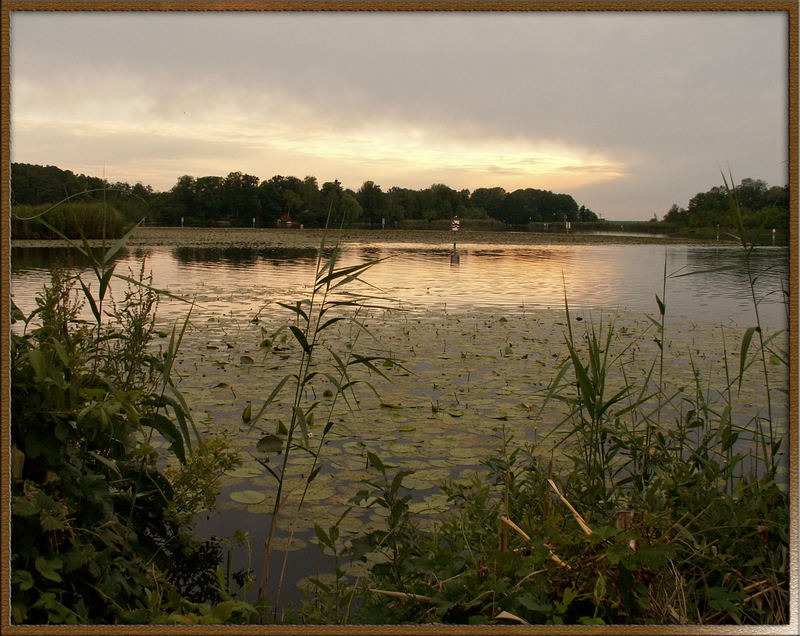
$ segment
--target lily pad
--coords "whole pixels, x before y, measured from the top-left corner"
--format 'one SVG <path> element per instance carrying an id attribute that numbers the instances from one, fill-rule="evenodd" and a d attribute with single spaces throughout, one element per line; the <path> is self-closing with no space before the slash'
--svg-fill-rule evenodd
<path id="1" fill-rule="evenodd" d="M 290 552 L 303 549 L 309 544 L 304 540 L 295 536 L 292 539 L 291 544 L 288 543 L 288 537 L 283 537 L 277 536 L 273 538 L 272 545 L 272 549 L 283 552 L 288 550 Z"/>
<path id="2" fill-rule="evenodd" d="M 247 465 L 245 466 L 241 466 L 225 471 L 225 474 L 231 477 L 237 477 L 244 478 L 260 476 L 264 470 L 259 466 L 253 465 Z"/>
<path id="3" fill-rule="evenodd" d="M 266 498 L 266 496 L 264 492 L 252 490 L 243 490 L 230 493 L 230 498 L 236 502 L 251 505 L 263 503 Z"/>
<path id="4" fill-rule="evenodd" d="M 283 450 L 283 440 L 274 435 L 268 435 L 261 438 L 256 445 L 257 450 L 263 453 L 276 453 Z"/>

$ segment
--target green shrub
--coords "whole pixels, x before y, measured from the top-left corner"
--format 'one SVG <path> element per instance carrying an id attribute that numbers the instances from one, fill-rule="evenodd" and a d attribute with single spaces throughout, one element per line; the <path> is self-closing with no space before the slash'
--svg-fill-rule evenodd
<path id="1" fill-rule="evenodd" d="M 37 308 L 27 317 L 14 307 L 11 338 L 11 434 L 13 462 L 11 492 L 11 606 L 13 623 L 112 623 L 185 622 L 185 613 L 195 608 L 189 601 L 222 602 L 224 593 L 213 574 L 221 559 L 221 547 L 210 542 L 198 543 L 187 530 L 184 517 L 175 513 L 174 486 L 158 468 L 156 451 L 149 442 L 154 431 L 171 443 L 170 452 L 182 462 L 192 456 L 184 405 L 169 393 L 169 370 L 174 349 L 153 354 L 147 345 L 152 331 L 155 294 L 141 277 L 120 303 L 102 312 L 113 319 L 93 326 L 77 319 L 81 306 L 74 279 L 57 270 L 37 299 Z M 237 601 L 227 614 L 250 611 Z M 205 605 L 206 621 L 216 616 L 211 606 Z M 94 310 L 97 302 L 80 283 Z"/>

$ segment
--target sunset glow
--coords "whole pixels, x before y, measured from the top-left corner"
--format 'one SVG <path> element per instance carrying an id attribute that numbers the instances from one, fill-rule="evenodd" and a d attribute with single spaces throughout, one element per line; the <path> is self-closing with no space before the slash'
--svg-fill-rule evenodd
<path id="1" fill-rule="evenodd" d="M 782 15 L 672 14 L 561 14 L 554 12 L 416 14 L 412 13 L 234 13 L 18 13 L 11 23 L 11 157 L 14 162 L 39 164 L 167 190 L 182 176 L 222 176 L 238 171 L 266 180 L 275 175 L 317 178 L 319 184 L 336 179 L 355 191 L 368 179 L 386 191 L 394 186 L 417 189 L 439 182 L 457 190 L 498 187 L 510 190 L 533 188 L 571 194 L 577 202 L 609 219 L 650 219 L 719 182 L 719 166 L 731 166 L 737 174 L 781 185 L 787 182 L 786 23 Z"/>

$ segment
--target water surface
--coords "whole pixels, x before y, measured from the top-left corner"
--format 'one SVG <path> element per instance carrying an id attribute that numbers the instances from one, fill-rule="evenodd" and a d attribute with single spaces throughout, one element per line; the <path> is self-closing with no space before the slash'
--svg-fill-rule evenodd
<path id="1" fill-rule="evenodd" d="M 342 266 L 378 260 L 365 277 L 374 288 L 363 287 L 362 291 L 391 298 L 409 310 L 423 313 L 431 308 L 453 311 L 482 309 L 503 310 L 564 307 L 565 290 L 571 307 L 599 312 L 656 312 L 655 294 L 662 296 L 665 261 L 668 278 L 665 298 L 669 315 L 686 319 L 719 321 L 746 326 L 754 323 L 750 288 L 741 249 L 734 246 L 650 245 L 563 245 L 511 246 L 499 244 L 463 244 L 454 252 L 452 246 L 395 243 L 372 246 L 344 244 L 340 253 Z M 170 247 L 136 247 L 123 252 L 117 262 L 117 273 L 138 272 L 143 257 L 152 273 L 154 286 L 197 301 L 201 310 L 245 317 L 273 304 L 298 299 L 307 293 L 313 280 L 318 251 L 314 248 Z M 788 290 L 788 248 L 756 248 L 750 258 L 763 322 L 777 326 L 787 323 L 783 289 Z M 79 255 L 66 249 L 13 248 L 11 286 L 14 301 L 26 312 L 34 308 L 34 297 L 48 277 L 48 267 L 61 259 L 78 271 L 85 269 Z M 164 302 L 159 313 L 163 317 L 186 311 L 183 303 Z M 115 290 L 125 285 L 116 280 Z"/>

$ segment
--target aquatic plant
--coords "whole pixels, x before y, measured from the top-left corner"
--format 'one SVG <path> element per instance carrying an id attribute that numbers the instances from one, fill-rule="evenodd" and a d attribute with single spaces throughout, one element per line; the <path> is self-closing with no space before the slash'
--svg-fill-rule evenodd
<path id="1" fill-rule="evenodd" d="M 786 420 L 772 404 L 770 374 L 788 370 L 788 357 L 778 344 L 782 332 L 762 335 L 754 277 L 748 272 L 756 324 L 741 335 L 738 370 L 732 366 L 723 330 L 723 383 L 713 389 L 690 350 L 691 385 L 671 386 L 664 374 L 669 335 L 667 328 L 667 280 L 692 273 L 669 273 L 665 259 L 662 293 L 656 296 L 658 317 L 649 317 L 655 328 L 656 356 L 640 378 L 626 371 L 636 342 L 621 343 L 613 320 L 599 327 L 589 320 L 582 338 L 576 333 L 566 296 L 566 355 L 554 379 L 539 393 L 541 406 L 531 419 L 536 422 L 549 402 L 563 403 L 567 411 L 558 425 L 522 450 L 504 426 L 499 427 L 501 442 L 496 454 L 483 461 L 492 478 L 443 483 L 451 508 L 429 531 L 419 528 L 407 506 L 414 493 L 398 495 L 414 472 L 401 470 L 392 475 L 378 457 L 369 457 L 383 479 L 370 481 L 373 491 L 358 500 L 398 506 L 384 528 L 353 540 L 349 555 L 366 566 L 367 574 L 353 581 L 353 622 L 377 623 L 658 624 L 785 624 L 789 618 L 789 492 L 779 480 Z M 747 385 L 766 390 L 766 414 L 756 406 L 748 413 L 737 397 Z M 554 438 L 568 461 L 541 454 Z M 761 362 L 762 378 L 748 373 L 755 361 Z M 746 259 L 753 243 L 741 240 Z"/>
<path id="2" fill-rule="evenodd" d="M 360 276 L 379 261 L 371 261 L 349 266 L 339 266 L 340 250 L 338 244 L 328 250 L 324 233 L 318 254 L 313 287 L 310 296 L 293 304 L 278 303 L 293 314 L 293 324 L 282 327 L 270 335 L 266 342 L 273 343 L 288 331 L 298 348 L 297 371 L 282 377 L 255 413 L 250 403 L 242 413 L 242 419 L 252 429 L 258 426 L 264 436 L 259 443 L 268 456 L 255 458 L 275 481 L 274 502 L 267 531 L 259 588 L 259 599 L 265 599 L 277 524 L 289 499 L 285 492 L 288 482 L 288 466 L 290 458 L 297 453 L 307 454 L 312 460 L 296 503 L 296 511 L 285 550 L 273 606 L 276 619 L 289 550 L 294 534 L 297 518 L 311 485 L 323 468 L 321 461 L 327 436 L 335 424 L 332 415 L 340 398 L 352 409 L 358 403 L 353 387 L 362 383 L 378 396 L 378 392 L 366 377 L 355 377 L 355 371 L 360 368 L 385 379 L 382 364 L 392 366 L 396 363 L 389 355 L 360 354 L 355 346 L 362 334 L 375 338 L 363 323 L 362 316 L 369 310 L 389 308 L 382 297 L 349 291 L 347 286 L 357 282 L 370 287 Z M 274 431 L 257 424 L 288 382 L 294 389 L 288 424 L 279 419 Z M 345 324 L 351 329 L 346 346 L 340 351 L 326 336 L 330 333 L 338 334 Z M 316 397 L 315 384 L 319 381 L 327 382 L 327 401 L 324 405 Z M 322 431 L 313 441 L 315 420 L 324 409 Z M 280 454 L 280 463 L 273 466 L 268 457 Z M 319 367 L 323 352 L 328 354 L 326 368 Z M 307 399 L 310 392 L 315 399 Z"/>
<path id="3" fill-rule="evenodd" d="M 53 239 L 67 237 L 71 239 L 79 239 L 84 236 L 90 239 L 111 238 L 120 238 L 132 225 L 117 209 L 103 202 L 70 201 L 85 193 L 80 193 L 55 204 L 31 206 L 27 205 L 14 205 L 11 210 L 11 234 L 14 239 Z M 39 222 L 46 218 L 46 223 Z"/>

